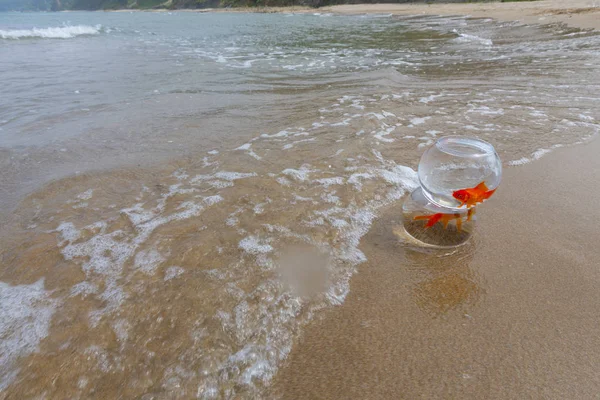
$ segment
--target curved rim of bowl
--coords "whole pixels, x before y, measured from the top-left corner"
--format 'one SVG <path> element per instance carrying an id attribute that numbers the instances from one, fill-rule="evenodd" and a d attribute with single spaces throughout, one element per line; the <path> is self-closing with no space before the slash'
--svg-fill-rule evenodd
<path id="1" fill-rule="evenodd" d="M 457 141 L 464 140 L 469 142 L 464 144 L 472 147 L 476 147 L 477 149 L 481 150 L 482 154 L 474 154 L 470 153 L 469 156 L 474 157 L 479 157 L 491 155 L 496 154 L 496 150 L 492 144 L 484 140 L 474 137 L 462 135 L 450 135 L 439 138 L 434 145 L 441 151 L 446 152 L 444 149 L 440 148 L 440 145 L 448 141 L 455 140 Z M 459 154 L 451 154 L 457 156 L 466 156 Z"/>

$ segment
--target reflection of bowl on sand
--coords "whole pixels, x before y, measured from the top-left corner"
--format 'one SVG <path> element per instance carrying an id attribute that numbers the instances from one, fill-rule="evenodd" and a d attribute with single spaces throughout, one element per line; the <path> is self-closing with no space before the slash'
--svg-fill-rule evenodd
<path id="1" fill-rule="evenodd" d="M 414 291 L 417 305 L 423 309 L 441 314 L 446 312 L 470 301 L 476 298 L 479 291 L 479 286 L 471 279 L 458 273 L 450 273 L 428 280 L 421 282 L 415 286 Z"/>
<path id="2" fill-rule="evenodd" d="M 451 252 L 441 249 L 406 249 L 406 261 L 414 273 L 425 275 L 424 279 L 420 279 L 414 286 L 413 290 L 416 304 L 425 311 L 437 314 L 441 314 L 476 301 L 482 290 L 477 282 L 477 278 L 469 266 L 475 251 L 475 245 L 472 241 Z"/>

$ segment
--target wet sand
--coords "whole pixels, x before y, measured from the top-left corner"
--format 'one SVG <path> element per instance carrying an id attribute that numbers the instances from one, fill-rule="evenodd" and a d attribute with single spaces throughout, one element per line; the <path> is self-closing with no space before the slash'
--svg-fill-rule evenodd
<path id="1" fill-rule="evenodd" d="M 468 15 L 479 18 L 493 18 L 498 20 L 513 21 L 517 20 L 526 23 L 538 23 L 542 24 L 559 23 L 565 23 L 571 26 L 584 29 L 597 29 L 600 22 L 600 3 L 592 0 L 572 0 L 568 1 L 554 0 L 541 1 L 476 3 L 430 4 L 371 4 L 343 5 L 321 8 L 318 12 L 331 12 L 343 14 L 388 13 L 396 15 Z"/>
<path id="2" fill-rule="evenodd" d="M 384 212 L 360 244 L 368 260 L 351 280 L 351 292 L 344 304 L 328 312 L 320 321 L 308 326 L 273 385 L 272 396 L 287 399 L 331 399 L 468 398 L 505 399 L 510 398 L 593 399 L 600 393 L 600 339 L 599 250 L 598 246 L 600 213 L 597 203 L 600 192 L 594 185 L 600 175 L 600 141 L 560 150 L 532 164 L 507 169 L 501 186 L 494 198 L 479 209 L 477 232 L 471 243 L 453 253 L 446 251 L 422 251 L 402 243 L 395 234 L 400 222 L 399 205 Z"/>

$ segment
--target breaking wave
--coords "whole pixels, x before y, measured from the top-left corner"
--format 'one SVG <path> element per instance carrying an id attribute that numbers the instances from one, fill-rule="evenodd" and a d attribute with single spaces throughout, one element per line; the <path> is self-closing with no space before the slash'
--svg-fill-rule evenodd
<path id="1" fill-rule="evenodd" d="M 5 39 L 43 38 L 58 39 L 66 39 L 84 35 L 96 35 L 100 33 L 102 29 L 101 25 L 90 26 L 86 25 L 77 25 L 73 26 L 52 27 L 44 28 L 23 29 L 7 30 L 0 30 L 0 38 Z"/>
<path id="2" fill-rule="evenodd" d="M 456 39 L 456 41 L 461 42 L 471 42 L 478 43 L 485 46 L 492 46 L 494 42 L 490 39 L 484 38 L 474 35 L 463 33 L 458 32 L 455 28 L 453 32 L 459 35 Z"/>

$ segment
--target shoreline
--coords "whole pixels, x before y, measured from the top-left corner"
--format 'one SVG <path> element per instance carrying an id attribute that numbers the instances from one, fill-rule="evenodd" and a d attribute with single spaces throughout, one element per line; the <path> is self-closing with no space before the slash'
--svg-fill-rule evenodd
<path id="1" fill-rule="evenodd" d="M 417 4 L 373 4 L 341 5 L 325 7 L 319 10 L 347 15 L 360 14 L 367 14 L 417 15 L 466 15 L 477 18 L 491 18 L 502 21 L 519 21 L 523 23 L 536 24 L 564 23 L 570 26 L 583 29 L 600 29 L 600 4 L 587 0 L 575 0 L 567 2 L 556 0 L 546 0 L 542 1 L 475 3 Z"/>
<path id="2" fill-rule="evenodd" d="M 530 24 L 542 24 L 563 23 L 575 28 L 586 29 L 600 29 L 600 3 L 595 3 L 590 0 L 573 0 L 568 3 L 557 0 L 544 0 L 542 1 L 470 3 L 402 4 L 354 4 L 327 6 L 319 8 L 312 8 L 305 6 L 259 7 L 188 9 L 171 10 L 167 9 L 143 9 L 98 10 L 105 12 L 186 12 L 209 13 L 214 12 L 237 13 L 332 13 L 338 15 L 386 14 L 407 16 L 426 15 L 466 15 L 476 18 L 491 18 L 502 21 L 517 21 Z"/>
<path id="3" fill-rule="evenodd" d="M 316 9 L 305 6 L 283 6 L 281 7 L 246 7 L 224 8 L 187 9 L 167 9 L 163 8 L 159 9 L 127 9 L 105 10 L 95 10 L 91 12 L 115 12 L 119 13 L 134 12 L 154 12 L 158 13 L 165 12 L 178 12 L 201 13 L 304 13 L 317 12 Z M 63 12 L 71 12 L 75 10 L 64 10 Z"/>

